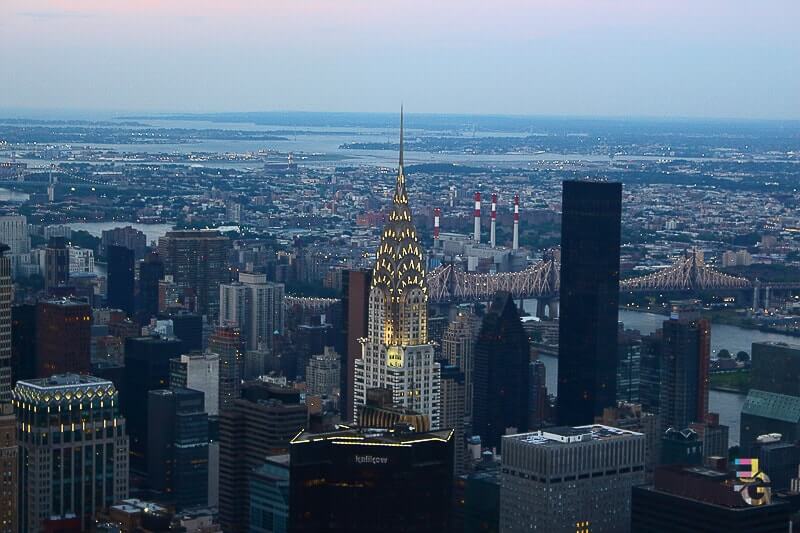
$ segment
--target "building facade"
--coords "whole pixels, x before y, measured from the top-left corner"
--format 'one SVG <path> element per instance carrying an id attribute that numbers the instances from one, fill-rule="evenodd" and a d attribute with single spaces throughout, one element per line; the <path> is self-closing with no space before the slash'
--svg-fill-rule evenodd
<path id="1" fill-rule="evenodd" d="M 323 353 L 312 356 L 307 366 L 306 373 L 307 392 L 314 395 L 327 396 L 332 397 L 338 395 L 340 382 L 341 368 L 341 357 L 332 347 L 325 347 Z"/>
<path id="2" fill-rule="evenodd" d="M 134 251 L 123 246 L 112 245 L 107 247 L 107 307 L 122 309 L 129 317 L 133 317 L 135 307 L 134 296 L 135 290 Z"/>
<path id="3" fill-rule="evenodd" d="M 503 452 L 502 457 L 500 530 L 505 533 L 543 531 L 555 533 L 594 532 L 623 533 L 630 530 L 631 511 L 630 494 L 632 487 L 644 483 L 645 437 L 640 433 L 599 425 L 577 427 L 558 427 L 536 432 L 503 437 Z"/>
<path id="4" fill-rule="evenodd" d="M 186 388 L 202 392 L 204 396 L 205 411 L 211 416 L 217 416 L 219 412 L 219 354 L 208 352 L 203 353 L 195 352 L 188 354 L 184 354 L 177 358 L 170 360 L 170 376 L 169 383 L 170 387 Z"/>
<path id="5" fill-rule="evenodd" d="M 118 394 L 112 382 L 87 375 L 61 374 L 46 378 L 17 382 L 12 396 L 17 418 L 19 440 L 20 470 L 18 513 L 20 532 L 42 532 L 44 520 L 63 519 L 73 516 L 83 531 L 90 529 L 95 513 L 128 496 L 128 442 L 125 420 L 119 413 Z"/>
<path id="6" fill-rule="evenodd" d="M 65 373 L 89 373 L 91 366 L 91 328 L 92 320 L 91 307 L 83 301 L 69 298 L 38 301 L 37 305 L 36 332 L 36 373 L 37 377 L 47 377 L 54 374 Z"/>
<path id="7" fill-rule="evenodd" d="M 356 406 L 366 404 L 367 388 L 386 387 L 392 390 L 394 403 L 426 415 L 430 418 L 431 428 L 438 429 L 440 420 L 440 365 L 435 361 L 433 344 L 427 339 L 428 295 L 425 280 L 425 268 L 422 248 L 412 218 L 403 165 L 403 145 L 401 125 L 400 160 L 389 221 L 383 229 L 372 275 L 368 311 L 368 333 L 362 344 L 362 358 L 355 360 L 354 402 Z M 357 407 L 353 417 L 358 421 Z"/>
<path id="8" fill-rule="evenodd" d="M 259 274 L 243 272 L 239 274 L 239 281 L 220 285 L 220 324 L 240 327 L 246 350 L 256 350 L 262 348 L 272 348 L 274 336 L 284 334 L 284 284 L 268 282 L 265 274 Z"/>
<path id="9" fill-rule="evenodd" d="M 219 406 L 221 410 L 225 409 L 240 396 L 241 380 L 244 353 L 240 330 L 233 326 L 221 326 L 216 328 L 214 333 L 209 339 L 209 351 L 219 356 Z"/>
<path id="10" fill-rule="evenodd" d="M 563 185 L 561 243 L 558 400 L 558 423 L 562 425 L 582 425 L 592 423 L 595 416 L 601 416 L 604 408 L 616 405 L 617 351 L 622 185 L 618 183 L 565 181 Z"/>

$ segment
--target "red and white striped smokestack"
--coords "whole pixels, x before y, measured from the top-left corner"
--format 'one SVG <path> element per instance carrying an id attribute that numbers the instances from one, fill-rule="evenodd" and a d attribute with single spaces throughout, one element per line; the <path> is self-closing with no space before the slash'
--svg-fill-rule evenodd
<path id="1" fill-rule="evenodd" d="M 440 208 L 435 208 L 434 211 L 434 248 L 436 247 L 439 239 L 440 223 L 440 216 L 441 212 Z"/>
<path id="2" fill-rule="evenodd" d="M 513 241 L 512 250 L 519 250 L 519 196 L 517 193 L 514 197 L 514 212 Z"/>
<path id="3" fill-rule="evenodd" d="M 475 199 L 474 224 L 474 240 L 476 243 L 480 243 L 480 237 L 481 201 L 481 192 L 476 192 L 474 197 Z"/>
<path id="4" fill-rule="evenodd" d="M 493 193 L 491 197 L 491 215 L 490 238 L 490 244 L 493 249 L 496 245 L 496 226 L 497 204 L 497 194 Z"/>

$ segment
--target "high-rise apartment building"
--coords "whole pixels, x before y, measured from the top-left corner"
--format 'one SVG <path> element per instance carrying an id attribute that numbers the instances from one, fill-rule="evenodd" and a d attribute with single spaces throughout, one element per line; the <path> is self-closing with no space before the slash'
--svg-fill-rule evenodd
<path id="1" fill-rule="evenodd" d="M 23 215 L 6 215 L 0 217 L 0 243 L 8 246 L 7 254 L 11 262 L 12 273 L 15 275 L 22 272 L 23 266 L 29 266 L 30 258 L 30 238 L 27 223 L 27 218 Z"/>
<path id="2" fill-rule="evenodd" d="M 44 253 L 45 261 L 44 269 L 45 287 L 46 291 L 51 292 L 56 289 L 67 285 L 69 278 L 69 269 L 70 263 L 69 250 L 63 237 L 53 237 L 49 241 Z"/>
<path id="3" fill-rule="evenodd" d="M 403 163 L 403 136 L 401 115 L 400 155 L 391 213 L 383 230 L 372 275 L 368 312 L 368 333 L 363 342 L 362 358 L 355 360 L 354 402 L 356 406 L 366 404 L 367 389 L 381 387 L 392 389 L 393 403 L 416 411 L 429 417 L 433 429 L 439 429 L 440 403 L 440 367 L 434 358 L 434 348 L 427 338 L 428 295 L 425 283 L 425 265 L 422 248 L 412 218 L 407 191 Z"/>
<path id="4" fill-rule="evenodd" d="M 18 511 L 19 531 L 33 533 L 45 530 L 44 521 L 72 518 L 82 531 L 91 530 L 95 513 L 128 496 L 128 442 L 125 420 L 120 414 L 117 390 L 111 382 L 88 375 L 60 374 L 45 378 L 17 382 L 13 395 L 18 427 L 20 470 Z"/>
<path id="5" fill-rule="evenodd" d="M 220 522 L 227 533 L 240 533 L 246 531 L 250 514 L 250 483 L 255 469 L 263 465 L 268 455 L 286 454 L 291 439 L 303 428 L 307 426 L 307 407 L 300 403 L 299 394 L 264 383 L 255 383 L 244 386 L 241 398 L 234 400 L 228 408 L 221 411 L 219 423 L 219 502 Z"/>
<path id="6" fill-rule="evenodd" d="M 569 426 L 591 424 L 596 416 L 601 416 L 604 408 L 616 405 L 617 338 L 618 320 L 622 185 L 618 183 L 565 181 L 563 185 L 561 243 L 558 398 L 558 423 Z"/>
<path id="7" fill-rule="evenodd" d="M 219 374 L 219 355 L 211 352 L 192 352 L 170 360 L 170 376 L 169 383 L 170 387 L 186 388 L 202 392 L 204 396 L 204 402 L 205 410 L 209 416 L 217 416 L 219 412 L 219 389 L 220 385 Z"/>
<path id="8" fill-rule="evenodd" d="M 196 296 L 198 313 L 214 318 L 218 316 L 219 309 L 219 285 L 230 280 L 227 262 L 227 254 L 230 247 L 230 240 L 216 231 L 171 231 L 159 239 L 158 252 L 164 263 L 165 274 L 171 275 L 175 284 L 181 289 L 193 291 Z"/>
<path id="9" fill-rule="evenodd" d="M 509 293 L 499 292 L 495 296 L 483 321 L 475 347 L 474 386 L 472 435 L 480 435 L 482 444 L 488 447 L 500 447 L 501 437 L 508 432 L 517 433 L 527 430 L 531 411 L 529 394 L 530 384 L 530 354 L 528 337 L 523 328 L 515 303 Z"/>
<path id="10" fill-rule="evenodd" d="M 472 414 L 473 394 L 474 350 L 481 323 L 478 317 L 467 308 L 458 310 L 455 316 L 450 322 L 443 335 L 442 342 L 442 357 L 451 364 L 459 367 L 464 374 L 465 400 L 465 415 L 470 418 Z"/>
<path id="11" fill-rule="evenodd" d="M 595 532 L 613 533 L 630 531 L 631 509 L 631 488 L 644 482 L 645 439 L 643 434 L 601 425 L 576 427 L 557 427 L 535 432 L 503 437 L 500 527 L 501 531 L 511 533 L 534 531 L 545 531 L 554 533 Z"/>
<path id="12" fill-rule="evenodd" d="M 135 259 L 140 259 L 144 257 L 145 252 L 147 245 L 147 239 L 145 234 L 141 231 L 129 226 L 101 231 L 100 255 L 107 256 L 108 248 L 113 245 L 125 247 L 134 251 Z"/>
<path id="13" fill-rule="evenodd" d="M 446 360 L 441 360 L 441 399 L 440 428 L 453 430 L 454 472 L 456 476 L 462 475 L 466 469 L 466 444 L 465 440 L 466 402 L 465 378 L 464 373 L 458 366 L 451 364 Z"/>
<path id="14" fill-rule="evenodd" d="M 76 299 L 64 298 L 39 301 L 37 305 L 36 334 L 36 376 L 43 377 L 63 373 L 89 373 L 91 366 L 90 356 L 91 350 L 91 329 L 92 319 L 91 308 L 87 303 Z"/>
<path id="15" fill-rule="evenodd" d="M 341 356 L 331 347 L 325 347 L 323 353 L 312 356 L 307 366 L 306 373 L 307 392 L 310 394 L 332 397 L 338 395 L 340 383 L 341 365 Z"/>
<path id="16" fill-rule="evenodd" d="M 219 324 L 240 327 L 246 350 L 257 350 L 264 347 L 272 349 L 274 336 L 284 334 L 284 285 L 267 281 L 266 274 L 261 274 L 242 272 L 239 276 L 239 281 L 220 285 L 220 305 Z"/>
<path id="17" fill-rule="evenodd" d="M 370 532 L 378 529 L 385 532 L 448 531 L 452 489 L 452 433 L 447 430 L 419 433 L 388 430 L 382 431 L 357 429 L 317 434 L 303 432 L 292 440 L 290 451 L 290 532 L 344 531 L 353 532 Z"/>
<path id="18" fill-rule="evenodd" d="M 150 488 L 161 493 L 164 501 L 175 505 L 177 510 L 195 506 L 206 506 L 208 498 L 209 436 L 208 415 L 205 411 L 203 392 L 184 388 L 171 388 L 148 391 L 148 440 L 147 451 L 148 479 Z"/>
<path id="19" fill-rule="evenodd" d="M 109 245 L 106 252 L 107 262 L 107 307 L 123 310 L 129 317 L 133 317 L 134 309 L 135 276 L 134 271 L 134 251 L 123 246 Z"/>
<path id="20" fill-rule="evenodd" d="M 240 331 L 237 327 L 229 326 L 219 326 L 209 339 L 209 351 L 219 356 L 219 410 L 225 410 L 235 399 L 239 398 L 240 394 L 244 351 Z"/>

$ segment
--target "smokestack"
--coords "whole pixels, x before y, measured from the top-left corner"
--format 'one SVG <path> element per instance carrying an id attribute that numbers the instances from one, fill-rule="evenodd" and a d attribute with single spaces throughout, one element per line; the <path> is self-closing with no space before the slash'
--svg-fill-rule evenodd
<path id="1" fill-rule="evenodd" d="M 514 216 L 513 237 L 513 241 L 512 250 L 519 250 L 519 196 L 517 193 L 514 197 Z"/>
<path id="2" fill-rule="evenodd" d="M 434 211 L 434 230 L 433 228 L 434 234 L 434 248 L 438 247 L 439 236 L 440 226 L 440 216 L 441 212 L 440 208 L 435 208 Z"/>
<path id="3" fill-rule="evenodd" d="M 480 229 L 481 207 L 481 192 L 476 192 L 474 197 L 475 199 L 474 224 L 474 240 L 476 243 L 480 243 L 480 235 L 481 227 Z"/>
<path id="4" fill-rule="evenodd" d="M 493 249 L 496 245 L 496 218 L 497 210 L 496 212 L 497 200 L 497 194 L 493 193 L 491 197 L 491 215 L 490 238 L 490 243 Z"/>

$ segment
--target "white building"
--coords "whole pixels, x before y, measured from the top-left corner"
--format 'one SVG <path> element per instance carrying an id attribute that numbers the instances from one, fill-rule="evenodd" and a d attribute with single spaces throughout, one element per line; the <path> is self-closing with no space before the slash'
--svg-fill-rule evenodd
<path id="1" fill-rule="evenodd" d="M 284 284 L 267 282 L 265 274 L 247 273 L 243 272 L 239 274 L 239 281 L 220 285 L 220 325 L 237 326 L 241 330 L 247 350 L 257 350 L 261 347 L 272 347 L 274 334 L 283 334 L 285 313 L 284 306 Z"/>
<path id="2" fill-rule="evenodd" d="M 331 347 L 325 346 L 323 354 L 314 355 L 309 361 L 306 368 L 306 377 L 307 391 L 309 394 L 332 397 L 338 395 L 340 387 L 341 368 L 340 355 Z"/>
<path id="3" fill-rule="evenodd" d="M 368 305 L 368 337 L 362 340 L 362 357 L 355 360 L 354 419 L 358 423 L 358 405 L 366 405 L 367 389 L 379 387 L 388 388 L 392 391 L 393 403 L 429 417 L 431 429 L 439 429 L 440 417 L 440 391 L 441 369 L 434 357 L 434 346 L 427 339 L 427 307 L 428 295 L 425 283 L 425 265 L 421 246 L 413 223 L 406 190 L 403 163 L 402 115 L 401 117 L 400 161 L 391 214 L 383 230 L 373 272 Z"/>
<path id="4" fill-rule="evenodd" d="M 73 246 L 69 246 L 69 274 L 80 273 L 94 273 L 94 254 L 93 250 Z"/>
<path id="5" fill-rule="evenodd" d="M 170 386 L 186 388 L 200 391 L 204 393 L 205 410 L 209 416 L 217 416 L 219 412 L 219 354 L 207 352 L 205 353 L 194 353 L 182 355 L 178 358 L 170 360 Z"/>
<path id="6" fill-rule="evenodd" d="M 602 425 L 592 425 L 577 427 L 557 427 L 535 432 L 504 436 L 502 440 L 502 465 L 500 499 L 500 531 L 504 533 L 539 531 L 551 533 L 597 532 L 618 533 L 631 531 L 631 487 L 643 484 L 645 480 L 646 443 L 644 434 Z"/>
<path id="7" fill-rule="evenodd" d="M 9 249 L 6 253 L 6 255 L 11 261 L 13 275 L 28 275 L 28 272 L 21 272 L 26 267 L 22 266 L 30 263 L 30 239 L 26 217 L 22 215 L 9 215 L 7 216 L 0 216 L 0 243 L 7 245 Z"/>

